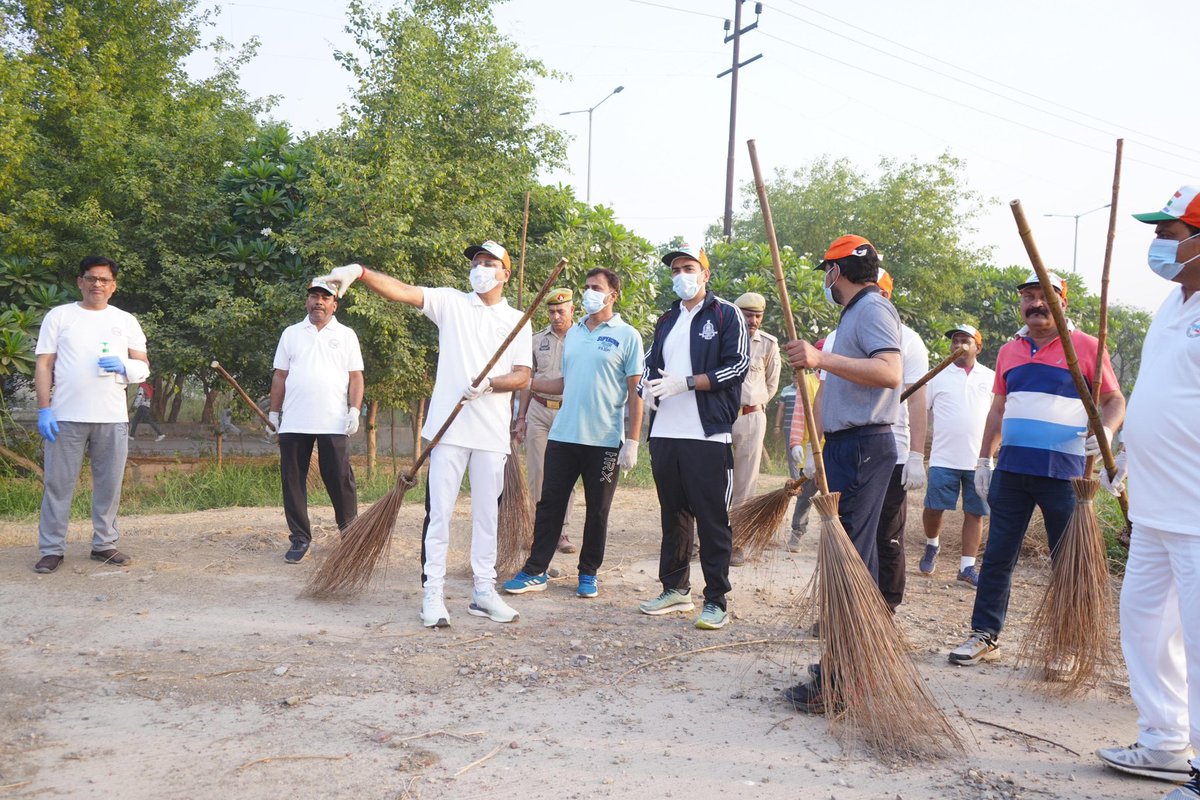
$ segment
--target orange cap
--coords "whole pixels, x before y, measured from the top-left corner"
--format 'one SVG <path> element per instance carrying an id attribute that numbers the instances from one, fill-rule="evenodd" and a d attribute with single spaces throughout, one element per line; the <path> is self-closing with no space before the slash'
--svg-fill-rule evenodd
<path id="1" fill-rule="evenodd" d="M 823 261 L 818 264 L 816 268 L 823 268 L 827 262 L 833 261 L 853 255 L 861 257 L 876 249 L 865 237 L 847 234 L 837 238 L 829 246 L 824 256 Z"/>
<path id="2" fill-rule="evenodd" d="M 892 276 L 883 268 L 880 266 L 876 282 L 882 292 L 890 297 L 893 293 L 894 283 Z"/>

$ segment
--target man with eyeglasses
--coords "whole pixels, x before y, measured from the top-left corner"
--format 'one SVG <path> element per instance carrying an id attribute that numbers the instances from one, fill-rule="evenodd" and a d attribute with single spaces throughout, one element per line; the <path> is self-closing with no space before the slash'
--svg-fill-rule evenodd
<path id="1" fill-rule="evenodd" d="M 90 558 L 115 566 L 129 566 L 131 558 L 116 548 L 119 535 L 116 520 L 128 447 L 128 424 L 125 387 L 145 381 L 149 375 L 146 338 L 139 323 L 131 314 L 108 304 L 117 287 L 118 264 L 102 256 L 88 256 L 80 262 L 77 284 L 83 300 L 51 308 L 42 322 L 36 347 L 35 385 L 38 408 L 38 430 L 44 440 L 44 487 L 39 524 L 39 550 L 42 556 L 33 569 L 39 573 L 52 573 L 62 564 L 72 499 L 85 451 L 91 458 L 93 532 Z"/>

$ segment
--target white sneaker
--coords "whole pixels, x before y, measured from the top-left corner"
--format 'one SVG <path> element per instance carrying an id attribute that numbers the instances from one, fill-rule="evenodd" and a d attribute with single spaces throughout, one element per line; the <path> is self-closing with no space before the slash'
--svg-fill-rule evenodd
<path id="1" fill-rule="evenodd" d="M 472 596 L 472 601 L 468 608 L 469 613 L 476 616 L 485 616 L 496 622 L 507 623 L 519 620 L 519 613 L 504 602 L 492 587 L 483 591 L 476 590 Z"/>
<path id="2" fill-rule="evenodd" d="M 1152 749 L 1135 743 L 1128 747 L 1117 747 L 1103 748 L 1096 751 L 1097 756 L 1108 766 L 1121 771 L 1141 776 L 1167 781 L 1181 782 L 1187 780 L 1191 770 L 1189 760 L 1193 754 L 1189 747 L 1177 751 Z"/>
<path id="3" fill-rule="evenodd" d="M 155 441 L 157 442 L 161 442 L 162 441 L 166 438 L 166 434 L 158 434 L 156 437 Z"/>
<path id="4" fill-rule="evenodd" d="M 437 628 L 450 627 L 449 614 L 440 590 L 427 591 L 425 591 L 421 612 L 421 620 L 424 627 Z"/>

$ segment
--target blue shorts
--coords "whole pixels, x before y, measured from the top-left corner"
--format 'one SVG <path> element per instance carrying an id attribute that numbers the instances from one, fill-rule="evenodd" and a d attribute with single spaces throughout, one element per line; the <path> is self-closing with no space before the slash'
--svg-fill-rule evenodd
<path id="1" fill-rule="evenodd" d="M 936 510 L 956 510 L 960 489 L 963 499 L 963 511 L 979 516 L 988 516 L 989 510 L 986 502 L 979 497 L 974 486 L 974 470 L 962 470 L 931 466 L 928 472 L 925 508 Z"/>

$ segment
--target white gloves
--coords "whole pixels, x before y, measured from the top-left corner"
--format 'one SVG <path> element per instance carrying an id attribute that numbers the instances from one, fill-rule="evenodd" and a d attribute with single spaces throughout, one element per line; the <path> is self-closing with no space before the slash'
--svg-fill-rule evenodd
<path id="1" fill-rule="evenodd" d="M 626 439 L 623 444 L 619 452 L 617 461 L 619 467 L 623 473 L 631 470 L 637 465 L 639 442 L 636 440 Z"/>
<path id="2" fill-rule="evenodd" d="M 349 436 L 354 434 L 359 430 L 360 416 L 360 408 L 350 407 L 347 413 L 345 423 L 345 433 Z"/>
<path id="3" fill-rule="evenodd" d="M 462 395 L 463 402 L 469 402 L 493 391 L 492 388 L 490 378 L 484 378 L 478 385 L 469 385 L 464 391 Z"/>
<path id="4" fill-rule="evenodd" d="M 806 464 L 806 449 L 805 445 L 795 445 L 790 448 L 790 455 L 793 462 L 797 464 Z"/>
<path id="5" fill-rule="evenodd" d="M 269 426 L 265 427 L 268 434 L 272 434 L 277 433 L 280 423 L 280 412 L 276 411 L 270 411 L 268 414 Z"/>
<path id="6" fill-rule="evenodd" d="M 355 281 L 363 276 L 365 269 L 362 265 L 355 263 L 332 269 L 329 274 L 320 277 L 320 279 L 336 284 L 338 289 L 337 294 L 339 298 L 343 297 L 350 286 Z"/>
<path id="7" fill-rule="evenodd" d="M 916 452 L 910 452 L 907 461 L 902 470 L 901 479 L 902 488 L 906 491 L 921 489 L 925 487 L 927 482 L 923 454 Z"/>
<path id="8" fill-rule="evenodd" d="M 812 480 L 816 474 L 816 463 L 811 445 L 805 445 L 803 473 L 806 478 Z"/>
<path id="9" fill-rule="evenodd" d="M 1092 457 L 1099 456 L 1101 451 L 1099 443 L 1095 435 L 1090 433 L 1089 428 L 1077 433 L 1077 437 L 1085 439 L 1084 447 L 1086 456 Z M 1106 442 L 1111 443 L 1113 435 L 1111 431 L 1105 426 L 1103 430 Z"/>
<path id="10" fill-rule="evenodd" d="M 645 411 L 650 412 L 657 411 L 658 405 L 658 399 L 651 390 L 648 382 L 642 381 L 640 384 L 640 389 Z"/>
<path id="11" fill-rule="evenodd" d="M 976 492 L 980 499 L 986 503 L 994 466 L 994 462 L 992 458 L 984 457 L 979 457 L 974 473 L 974 485 Z"/>
<path id="12" fill-rule="evenodd" d="M 660 401 L 666 398 L 688 391 L 686 377 L 671 375 L 663 371 L 660 378 L 648 382 L 649 388 L 654 397 Z"/>
<path id="13" fill-rule="evenodd" d="M 1103 488 L 1115 496 L 1120 496 L 1124 491 L 1124 484 L 1127 473 L 1127 465 L 1126 454 L 1124 450 L 1115 457 L 1116 471 L 1114 478 L 1110 480 L 1107 473 L 1107 469 L 1102 468 L 1100 472 L 1100 483 Z"/>

